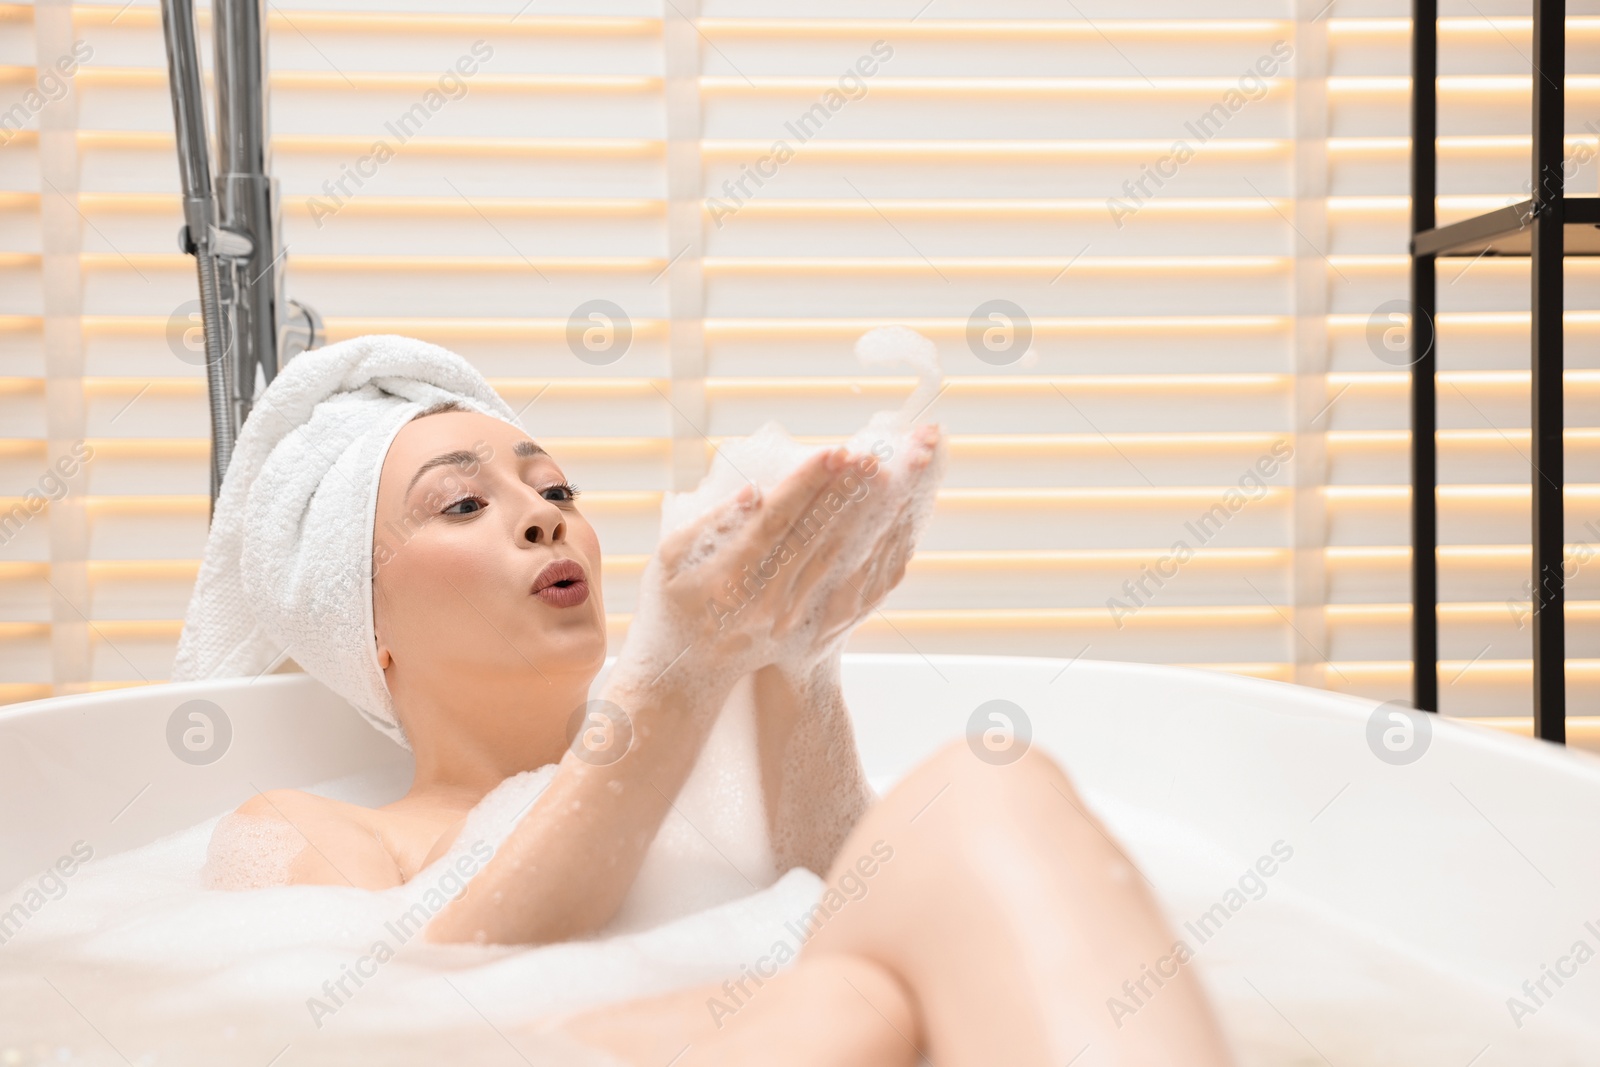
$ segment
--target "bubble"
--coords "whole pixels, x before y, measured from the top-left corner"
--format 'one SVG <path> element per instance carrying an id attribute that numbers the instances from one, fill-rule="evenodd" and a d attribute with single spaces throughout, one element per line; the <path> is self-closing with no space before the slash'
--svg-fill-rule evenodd
<path id="1" fill-rule="evenodd" d="M 858 339 L 854 351 L 861 365 L 875 369 L 903 366 L 914 371 L 918 377 L 918 385 L 898 413 L 879 412 L 850 442 L 856 450 L 865 450 L 864 440 L 869 431 L 882 433 L 886 429 L 900 430 L 923 414 L 939 394 L 941 370 L 936 347 L 930 339 L 906 327 L 897 325 L 875 328 Z"/>
<path id="2" fill-rule="evenodd" d="M 921 363 L 937 367 L 937 350 L 932 341 L 915 330 L 900 325 L 891 325 L 870 330 L 861 336 L 855 344 L 854 353 L 864 366 L 873 367 L 891 366 L 903 363 Z"/>

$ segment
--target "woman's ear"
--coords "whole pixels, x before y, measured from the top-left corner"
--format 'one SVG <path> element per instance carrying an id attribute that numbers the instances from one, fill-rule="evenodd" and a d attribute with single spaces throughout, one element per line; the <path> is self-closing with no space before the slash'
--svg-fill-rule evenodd
<path id="1" fill-rule="evenodd" d="M 382 669 L 386 670 L 392 665 L 392 656 L 381 637 L 382 622 L 381 617 L 382 613 L 380 609 L 384 596 L 384 589 L 375 579 L 375 574 L 372 586 L 373 613 L 374 619 L 374 640 L 378 662 Z"/>

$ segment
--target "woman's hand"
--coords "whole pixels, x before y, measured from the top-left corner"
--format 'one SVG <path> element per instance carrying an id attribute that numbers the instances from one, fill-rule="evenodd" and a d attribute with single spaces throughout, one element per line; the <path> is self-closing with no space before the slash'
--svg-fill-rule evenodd
<path id="1" fill-rule="evenodd" d="M 816 536 L 817 516 L 830 514 L 823 502 L 839 492 L 853 471 L 860 478 L 862 462 L 852 464 L 845 448 L 815 452 L 768 493 L 747 485 L 737 496 L 663 538 L 642 579 L 638 610 L 617 666 L 628 660 L 630 670 L 659 673 L 690 671 L 709 673 L 730 682 L 774 661 L 779 645 L 801 621 L 794 610 L 818 575 L 836 569 L 844 542 L 837 536 Z"/>
<path id="2" fill-rule="evenodd" d="M 851 495 L 818 536 L 818 550 L 802 564 L 786 610 L 773 629 L 779 646 L 774 662 L 787 671 L 802 672 L 820 660 L 886 598 L 903 578 L 919 532 L 912 518 L 922 480 L 930 476 L 931 465 L 942 436 L 939 426 L 918 426 L 910 435 L 910 455 L 901 458 L 889 456 L 880 464 L 873 455 L 864 460 L 864 491 Z"/>

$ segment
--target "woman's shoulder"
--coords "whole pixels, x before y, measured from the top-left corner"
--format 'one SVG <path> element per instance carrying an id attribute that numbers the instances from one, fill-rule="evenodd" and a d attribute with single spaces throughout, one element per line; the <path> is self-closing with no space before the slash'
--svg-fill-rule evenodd
<path id="1" fill-rule="evenodd" d="M 242 803 L 232 814 L 293 825 L 304 823 L 320 824 L 332 821 L 365 822 L 364 814 L 372 815 L 374 810 L 296 789 L 284 788 L 257 792 Z"/>
<path id="2" fill-rule="evenodd" d="M 209 848 L 206 867 L 207 882 L 215 888 L 247 888 L 291 884 L 349 886 L 370 889 L 391 888 L 403 881 L 393 856 L 385 846 L 376 824 L 378 811 L 293 789 L 278 789 L 257 793 L 217 822 Z"/>

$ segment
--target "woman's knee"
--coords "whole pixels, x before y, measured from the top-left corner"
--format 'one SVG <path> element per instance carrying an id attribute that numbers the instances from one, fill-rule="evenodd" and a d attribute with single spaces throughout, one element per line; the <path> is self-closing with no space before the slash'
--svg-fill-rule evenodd
<path id="1" fill-rule="evenodd" d="M 969 735 L 944 743 L 918 770 L 949 781 L 973 781 L 997 789 L 1029 783 L 1048 783 L 1070 796 L 1075 792 L 1069 774 L 1042 746 L 1020 741 L 1012 752 L 999 752 L 986 746 L 982 738 Z"/>
<path id="2" fill-rule="evenodd" d="M 914 1045 L 922 1043 L 919 1016 L 910 989 L 885 967 L 853 951 L 816 951 L 809 946 L 798 962 L 750 1000 L 749 1005 L 707 1040 L 698 1042 L 682 1062 L 685 1067 L 742 1067 L 750 1063 L 803 1066 L 822 1063 L 846 1067 L 912 1067 L 918 1061 Z"/>
<path id="3" fill-rule="evenodd" d="M 908 986 L 887 967 L 863 955 L 838 951 L 814 953 L 804 957 L 791 972 L 805 988 L 797 997 L 818 1017 L 850 1022 L 856 1036 L 850 1044 L 874 1055 L 864 1057 L 862 1062 L 883 1063 L 915 1062 L 915 1057 L 906 1058 L 905 1054 L 912 1051 L 912 1043 L 920 1043 L 921 1026 L 915 999 Z"/>
<path id="4" fill-rule="evenodd" d="M 1009 762 L 1000 763 L 982 758 L 964 738 L 945 744 L 905 779 L 906 790 L 899 807 L 916 810 L 915 821 L 925 832 L 943 836 L 951 846 L 969 834 L 990 835 L 998 823 L 1016 827 L 1037 825 L 1041 819 L 1054 825 L 1065 821 L 1100 826 L 1065 770 L 1042 746 L 1032 745 Z"/>
<path id="5" fill-rule="evenodd" d="M 961 854 L 970 836 L 989 834 L 998 823 L 1015 826 L 1035 824 L 1038 820 L 1059 821 L 1060 816 L 1088 811 L 1064 770 L 1038 746 L 1031 746 L 1010 763 L 999 764 L 980 758 L 963 738 L 944 744 L 905 775 L 856 826 L 826 877 L 831 885 L 847 873 L 848 866 L 882 840 L 896 852 L 895 868 L 938 866 Z"/>

